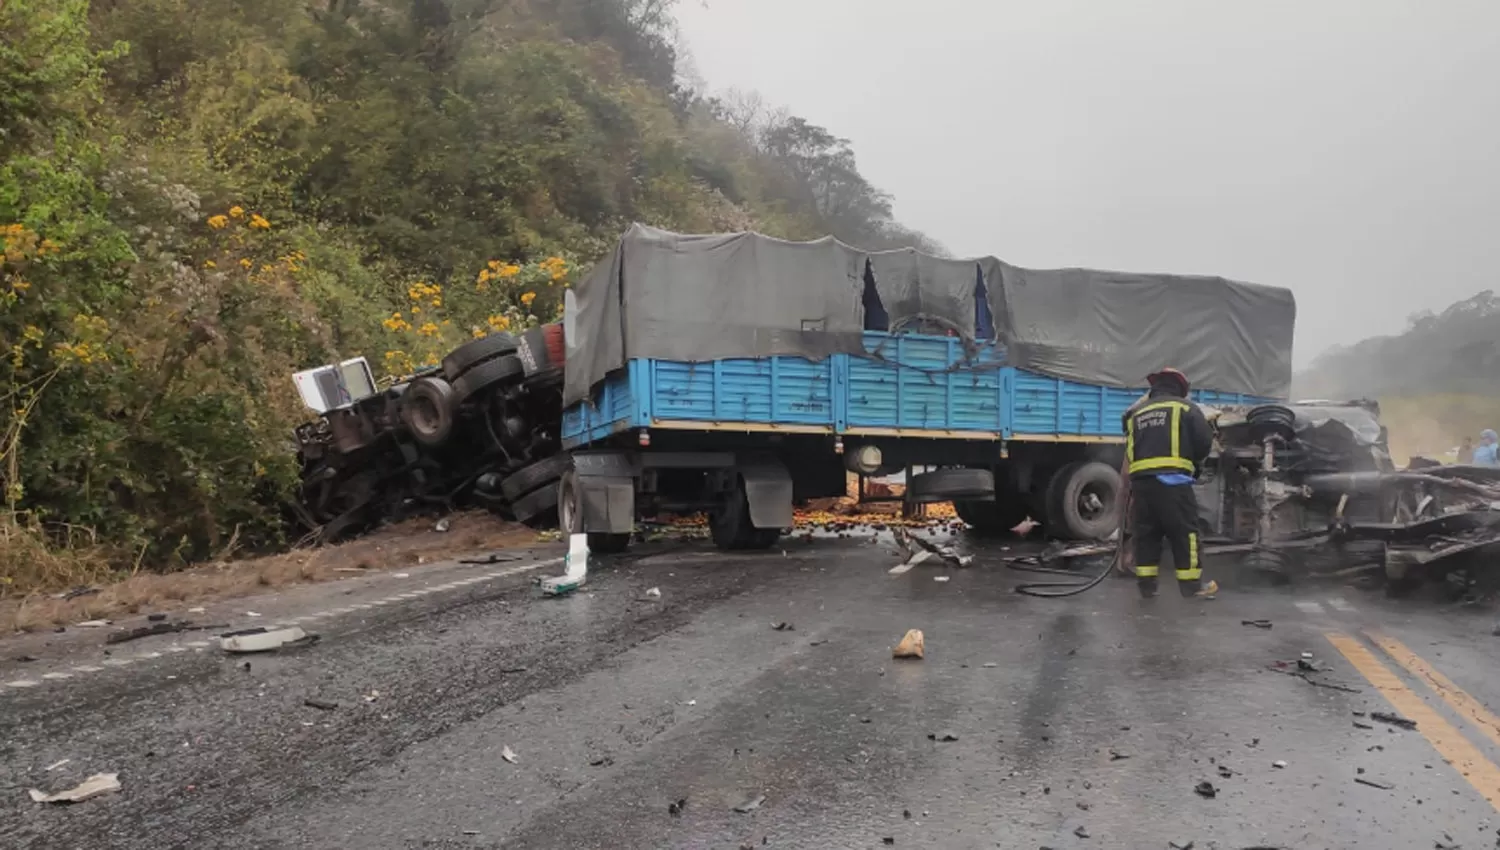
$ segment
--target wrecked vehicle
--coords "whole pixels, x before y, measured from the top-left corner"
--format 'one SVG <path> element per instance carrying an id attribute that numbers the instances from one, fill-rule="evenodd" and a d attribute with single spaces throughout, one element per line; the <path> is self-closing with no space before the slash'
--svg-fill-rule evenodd
<path id="1" fill-rule="evenodd" d="M 301 493 L 294 512 L 317 542 L 332 542 L 351 536 L 382 520 L 393 520 L 423 510 L 448 510 L 473 504 L 485 506 L 507 518 L 538 526 L 552 521 L 556 510 L 556 483 L 567 467 L 558 454 L 564 348 L 560 323 L 533 328 L 518 336 L 496 332 L 456 347 L 441 363 L 379 389 L 363 357 L 298 373 L 293 378 L 306 406 L 320 416 L 294 430 L 301 471 Z"/>
<path id="2" fill-rule="evenodd" d="M 1318 402 L 1212 411 L 1220 447 L 1197 486 L 1205 558 L 1231 558 L 1241 566 L 1286 580 L 1303 577 L 1384 579 L 1390 592 L 1399 593 L 1425 581 L 1453 578 L 1469 588 L 1489 582 L 1482 557 L 1500 550 L 1500 470 L 1417 461 L 1404 470 L 1394 467 L 1376 401 Z"/>

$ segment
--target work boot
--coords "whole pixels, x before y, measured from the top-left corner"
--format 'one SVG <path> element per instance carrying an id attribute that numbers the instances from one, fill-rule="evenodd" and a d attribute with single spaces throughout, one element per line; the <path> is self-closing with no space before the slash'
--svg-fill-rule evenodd
<path id="1" fill-rule="evenodd" d="M 1191 580 L 1179 580 L 1178 584 L 1181 596 L 1185 598 L 1193 598 L 1198 595 L 1201 590 L 1201 580 L 1197 579 Z"/>
<path id="2" fill-rule="evenodd" d="M 1137 585 L 1141 598 L 1147 599 L 1153 598 L 1157 595 L 1158 585 L 1156 577 L 1150 577 L 1148 578 L 1138 578 Z"/>

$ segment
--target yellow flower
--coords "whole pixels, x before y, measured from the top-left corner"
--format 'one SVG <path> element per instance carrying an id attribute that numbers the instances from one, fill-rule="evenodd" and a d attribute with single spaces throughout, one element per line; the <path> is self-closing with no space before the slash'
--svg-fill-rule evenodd
<path id="1" fill-rule="evenodd" d="M 501 315 L 492 315 L 488 317 L 487 322 L 491 329 L 498 332 L 508 330 L 512 324 L 508 316 Z"/>
<path id="2" fill-rule="evenodd" d="M 11 289 L 15 292 L 19 293 L 27 291 L 31 288 L 31 283 L 25 280 L 17 278 L 11 284 Z"/>
<path id="3" fill-rule="evenodd" d="M 484 328 L 475 327 L 472 332 L 473 337 L 477 339 L 482 338 L 488 335 L 488 333 Z"/>
<path id="4" fill-rule="evenodd" d="M 238 262 L 243 268 L 248 269 L 252 268 L 254 264 L 252 260 L 248 258 L 243 258 Z"/>
<path id="5" fill-rule="evenodd" d="M 223 215 L 216 215 L 209 218 L 207 222 L 210 227 L 217 230 L 222 229 L 228 225 L 229 221 L 227 217 Z"/>
<path id="6" fill-rule="evenodd" d="M 523 306 L 529 307 L 533 303 L 536 298 L 536 292 L 527 292 L 520 295 L 520 300 Z"/>
<path id="7" fill-rule="evenodd" d="M 266 475 L 267 471 L 264 465 L 257 460 L 253 465 L 253 473 L 255 477 L 262 477 Z"/>
<path id="8" fill-rule="evenodd" d="M 245 213 L 243 207 L 237 205 L 230 208 L 229 213 L 230 216 L 237 219 L 243 217 Z"/>
<path id="9" fill-rule="evenodd" d="M 204 267 L 210 269 L 214 269 L 218 267 L 215 261 L 210 259 L 204 262 Z"/>
<path id="10" fill-rule="evenodd" d="M 419 333 L 425 336 L 436 336 L 439 332 L 439 326 L 435 323 L 429 321 L 423 324 L 418 330 Z"/>
<path id="11" fill-rule="evenodd" d="M 35 344 L 39 344 L 43 337 L 44 333 L 40 328 L 34 325 L 26 325 L 23 330 L 23 339 L 27 342 Z"/>
<path id="12" fill-rule="evenodd" d="M 267 230 L 271 228 L 270 222 L 266 219 L 258 214 L 252 214 L 250 218 L 249 225 L 252 229 L 256 229 Z"/>
<path id="13" fill-rule="evenodd" d="M 511 278 L 517 276 L 521 270 L 520 266 L 512 264 L 508 264 L 502 266 L 497 273 L 500 278 Z"/>

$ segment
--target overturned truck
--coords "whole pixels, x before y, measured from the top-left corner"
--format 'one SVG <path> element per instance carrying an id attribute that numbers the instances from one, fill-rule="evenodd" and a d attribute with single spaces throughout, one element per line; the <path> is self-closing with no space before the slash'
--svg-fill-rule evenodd
<path id="1" fill-rule="evenodd" d="M 1500 549 L 1500 470 L 1466 466 L 1444 466 L 1419 460 L 1402 470 L 1393 465 L 1375 401 L 1311 402 L 1212 412 L 1221 447 L 1197 486 L 1206 557 L 1285 580 L 1308 577 L 1385 579 L 1388 590 L 1398 594 L 1426 581 L 1450 580 L 1481 592 L 1493 590 L 1486 559 Z"/>

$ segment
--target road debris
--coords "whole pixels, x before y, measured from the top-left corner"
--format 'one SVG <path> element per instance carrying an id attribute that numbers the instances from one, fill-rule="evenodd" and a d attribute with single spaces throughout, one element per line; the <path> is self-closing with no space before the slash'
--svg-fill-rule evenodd
<path id="1" fill-rule="evenodd" d="M 1360 729 L 1367 730 L 1373 730 L 1375 727 L 1369 724 L 1357 720 L 1353 722 L 1353 726 Z"/>
<path id="2" fill-rule="evenodd" d="M 296 646 L 305 646 L 317 642 L 319 635 L 309 635 L 298 626 L 279 629 L 256 628 L 241 630 L 221 635 L 220 645 L 223 651 L 236 654 L 266 652 Z"/>
<path id="3" fill-rule="evenodd" d="M 1273 625 L 1272 621 L 1267 619 L 1259 619 L 1255 620 L 1242 620 L 1242 625 L 1267 630 L 1273 629 Z"/>
<path id="4" fill-rule="evenodd" d="M 305 706 L 324 711 L 334 711 L 339 707 L 338 703 L 314 698 L 306 698 L 303 703 Z"/>
<path id="5" fill-rule="evenodd" d="M 1223 765 L 1218 765 L 1217 771 L 1221 778 L 1231 778 L 1235 775 L 1233 770 Z"/>
<path id="6" fill-rule="evenodd" d="M 448 532 L 451 527 L 451 520 L 445 516 L 434 525 L 434 531 L 440 533 Z"/>
<path id="7" fill-rule="evenodd" d="M 795 627 L 791 622 L 775 622 L 771 626 L 772 630 L 777 631 L 794 631 Z"/>
<path id="8" fill-rule="evenodd" d="M 645 597 L 653 599 L 660 599 L 662 595 L 659 587 L 651 587 L 645 593 Z"/>
<path id="9" fill-rule="evenodd" d="M 78 803 L 106 793 L 116 792 L 122 788 L 118 779 L 119 773 L 101 773 L 92 775 L 82 783 L 70 789 L 51 794 L 35 789 L 29 789 L 28 794 L 33 801 L 39 803 Z"/>
<path id="10" fill-rule="evenodd" d="M 981 665 L 986 669 L 993 669 L 998 667 L 998 664 L 994 662 L 987 662 Z"/>
<path id="11" fill-rule="evenodd" d="M 1398 715 L 1385 712 L 1370 712 L 1369 717 L 1373 720 L 1402 728 L 1408 730 L 1413 730 L 1417 728 L 1417 722 Z"/>
<path id="12" fill-rule="evenodd" d="M 933 577 L 935 582 L 945 583 L 950 581 L 950 577 L 945 575 L 941 575 Z"/>
<path id="13" fill-rule="evenodd" d="M 1075 836 L 1081 839 L 1087 839 L 1091 837 L 1090 833 L 1085 826 L 1080 825 L 1072 832 Z"/>
<path id="14" fill-rule="evenodd" d="M 1195 846 L 1195 842 L 1191 841 L 1184 843 L 1180 843 L 1173 841 L 1169 841 L 1169 850 L 1193 850 Z"/>
<path id="15" fill-rule="evenodd" d="M 1278 760 L 1273 762 L 1273 767 L 1279 769 L 1284 769 L 1288 766 L 1288 762 L 1282 760 Z"/>
<path id="16" fill-rule="evenodd" d="M 670 803 L 668 807 L 669 814 L 674 817 L 680 817 L 682 813 L 688 805 L 688 799 L 685 797 Z"/>
<path id="17" fill-rule="evenodd" d="M 366 703 L 372 703 L 378 700 L 381 696 L 381 692 L 377 690 L 372 690 L 368 693 L 363 695 L 362 699 Z"/>
<path id="18" fill-rule="evenodd" d="M 68 764 L 73 760 L 70 759 L 63 759 L 44 768 L 44 772 L 50 772 Z"/>
<path id="19" fill-rule="evenodd" d="M 516 755 L 512 749 L 508 746 L 504 746 L 502 749 L 501 756 L 505 761 L 512 764 L 516 764 L 518 760 Z"/>
<path id="20" fill-rule="evenodd" d="M 106 645 L 112 645 L 131 641 L 146 637 L 180 632 L 188 630 L 200 630 L 206 627 L 196 626 L 190 621 L 181 621 L 176 623 L 160 622 L 154 622 L 149 625 L 112 633 L 105 638 Z"/>
<path id="21" fill-rule="evenodd" d="M 1217 794 L 1217 790 L 1213 784 L 1209 781 L 1205 780 L 1197 784 L 1194 789 L 1195 793 L 1202 797 L 1209 799 L 1215 798 Z"/>
<path id="22" fill-rule="evenodd" d="M 1130 758 L 1130 756 L 1119 752 L 1112 748 L 1108 750 L 1111 761 L 1117 761 Z"/>
<path id="23" fill-rule="evenodd" d="M 158 622 L 165 621 L 168 615 L 164 613 L 152 613 L 147 615 L 147 620 L 150 622 Z"/>
<path id="24" fill-rule="evenodd" d="M 910 658 L 921 659 L 925 658 L 925 642 L 923 632 L 917 629 L 910 629 L 903 637 L 899 643 L 893 650 L 893 658 Z"/>
<path id="25" fill-rule="evenodd" d="M 614 762 L 613 758 L 607 755 L 592 757 L 587 764 L 592 767 L 603 767 L 612 766 Z"/>
<path id="26" fill-rule="evenodd" d="M 745 814 L 752 812 L 758 809 L 767 799 L 765 795 L 758 795 L 734 807 L 732 810 L 738 813 Z"/>
<path id="27" fill-rule="evenodd" d="M 892 836 L 886 836 L 882 838 L 882 844 L 889 846 L 893 846 L 895 843 L 895 838 Z"/>
<path id="28" fill-rule="evenodd" d="M 1356 783 L 1383 790 L 1393 790 L 1395 786 L 1390 783 L 1361 776 L 1357 776 L 1354 780 Z"/>
<path id="29" fill-rule="evenodd" d="M 464 565 L 491 565 L 504 562 L 519 560 L 519 556 L 500 553 L 497 552 L 474 558 L 460 559 L 457 563 Z"/>
<path id="30" fill-rule="evenodd" d="M 956 742 L 960 738 L 955 734 L 948 731 L 928 733 L 928 739 L 939 742 Z"/>
<path id="31" fill-rule="evenodd" d="M 100 628 L 107 627 L 112 624 L 111 620 L 91 620 L 79 622 L 74 626 L 81 628 Z"/>
<path id="32" fill-rule="evenodd" d="M 34 656 L 23 654 L 15 657 L 14 660 L 20 663 L 30 663 L 39 660 Z"/>

